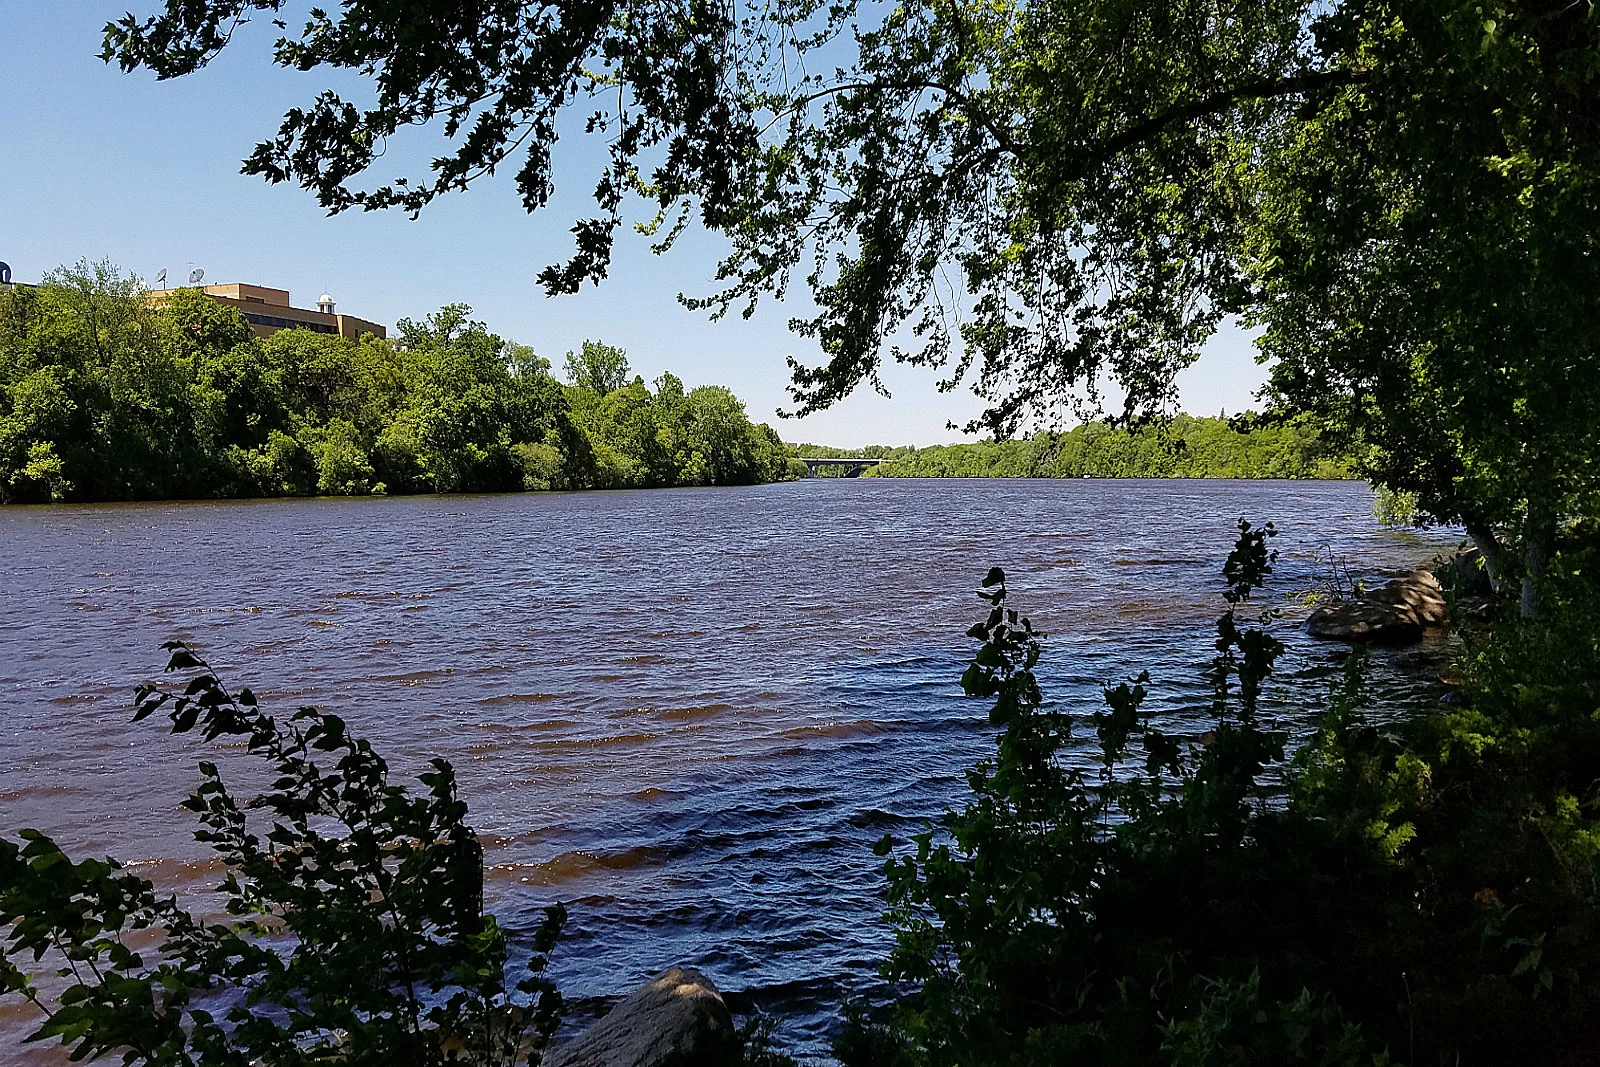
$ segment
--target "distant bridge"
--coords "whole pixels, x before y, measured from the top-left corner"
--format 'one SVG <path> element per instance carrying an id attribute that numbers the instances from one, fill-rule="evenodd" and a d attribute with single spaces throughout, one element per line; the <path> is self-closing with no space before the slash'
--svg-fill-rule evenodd
<path id="1" fill-rule="evenodd" d="M 801 461 L 807 465 L 809 473 L 814 476 L 819 467 L 837 467 L 850 468 L 841 473 L 843 477 L 857 477 L 867 468 L 881 463 L 882 459 L 846 458 L 815 458 L 799 457 Z"/>

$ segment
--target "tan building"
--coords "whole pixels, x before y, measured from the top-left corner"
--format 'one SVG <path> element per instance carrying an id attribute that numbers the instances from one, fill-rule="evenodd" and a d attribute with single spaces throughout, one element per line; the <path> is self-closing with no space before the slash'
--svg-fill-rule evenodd
<path id="1" fill-rule="evenodd" d="M 264 337 L 283 329 L 300 328 L 355 339 L 368 332 L 379 338 L 386 338 L 386 327 L 351 315 L 337 314 L 332 297 L 326 293 L 319 299 L 316 310 L 291 307 L 289 291 L 240 283 L 201 285 L 201 290 L 219 303 L 235 308 L 251 325 L 256 336 Z M 174 289 L 152 290 L 149 295 L 153 303 L 161 304 Z"/>

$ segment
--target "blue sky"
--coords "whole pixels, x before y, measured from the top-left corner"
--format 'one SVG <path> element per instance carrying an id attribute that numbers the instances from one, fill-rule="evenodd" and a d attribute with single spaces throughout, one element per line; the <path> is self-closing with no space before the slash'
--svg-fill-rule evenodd
<path id="1" fill-rule="evenodd" d="M 646 380 L 670 369 L 688 384 L 725 383 L 743 398 L 753 419 L 772 422 L 785 439 L 835 444 L 927 444 L 965 439 L 945 426 L 974 416 L 983 405 L 964 390 L 941 395 L 928 371 L 892 366 L 884 374 L 892 399 L 864 390 L 835 408 L 802 420 L 777 420 L 774 409 L 787 406 L 785 355 L 816 362 L 815 346 L 786 329 L 795 307 L 767 301 L 752 319 L 715 322 L 679 306 L 677 293 L 708 293 L 720 246 L 714 235 L 692 234 L 665 258 L 651 255 L 642 239 L 623 236 L 608 281 L 574 296 L 547 299 L 533 281 L 539 268 L 562 257 L 571 244 L 566 230 L 585 210 L 591 182 L 580 169 L 557 170 L 558 199 L 532 218 L 521 208 L 507 173 L 434 203 L 416 221 L 392 212 L 326 217 L 307 192 L 240 175 L 239 164 L 258 140 L 275 131 L 284 111 L 327 87 L 327 75 L 280 71 L 263 61 L 274 32 L 263 20 L 207 69 L 189 78 L 159 84 L 147 74 L 124 75 L 96 59 L 102 26 L 131 6 L 143 14 L 156 0 L 0 0 L 0 255 L 21 282 L 80 258 L 106 258 L 149 280 L 163 267 L 174 283 L 199 266 L 210 282 L 240 281 L 289 289 L 297 306 L 310 306 L 325 288 L 336 297 L 341 311 L 390 324 L 452 302 L 465 302 L 499 334 L 532 345 L 559 366 L 563 353 L 591 337 L 622 346 Z M 1180 381 L 1182 407 L 1199 415 L 1244 409 L 1263 377 L 1246 337 L 1230 329 Z M 430 147 L 422 140 L 396 147 L 391 169 L 374 172 L 383 180 L 403 172 Z"/>

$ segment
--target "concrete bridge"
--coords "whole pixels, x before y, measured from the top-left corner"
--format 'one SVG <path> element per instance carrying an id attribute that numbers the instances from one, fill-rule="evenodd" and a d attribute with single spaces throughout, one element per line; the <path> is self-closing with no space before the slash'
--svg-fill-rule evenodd
<path id="1" fill-rule="evenodd" d="M 809 473 L 814 477 L 819 467 L 838 467 L 849 468 L 842 472 L 841 477 L 857 477 L 867 468 L 882 463 L 881 459 L 845 458 L 815 458 L 799 457 L 801 461 L 807 465 Z"/>

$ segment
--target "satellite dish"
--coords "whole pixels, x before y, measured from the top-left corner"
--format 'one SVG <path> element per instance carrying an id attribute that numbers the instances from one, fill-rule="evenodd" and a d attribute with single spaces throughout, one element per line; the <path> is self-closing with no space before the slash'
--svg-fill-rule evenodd
<path id="1" fill-rule="evenodd" d="M 12 272 L 9 264 L 0 261 L 0 285 L 10 285 L 12 278 Z"/>
<path id="2" fill-rule="evenodd" d="M 162 268 L 158 273 L 155 279 L 155 288 L 160 289 L 165 288 L 167 277 L 167 272 L 166 268 Z"/>
<path id="3" fill-rule="evenodd" d="M 192 285 L 197 285 L 203 280 L 205 272 L 200 268 L 195 268 L 190 273 L 188 281 Z"/>

